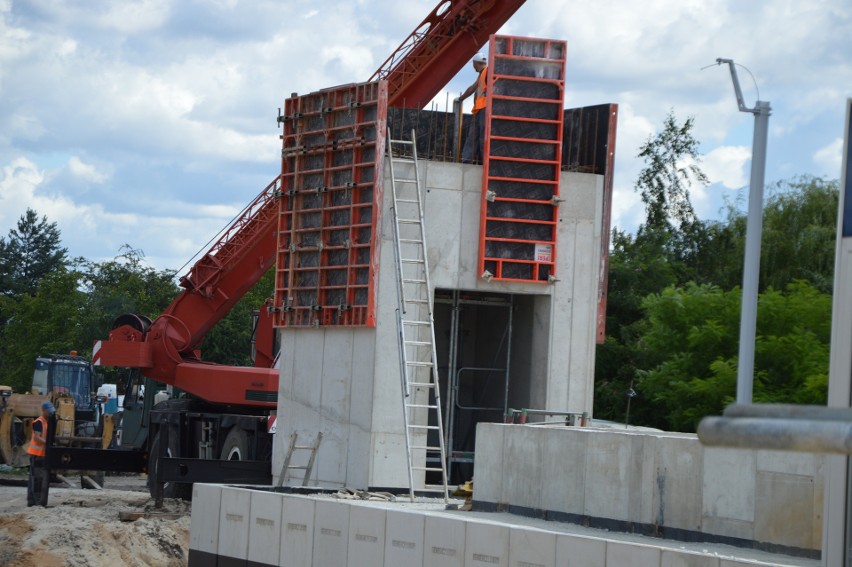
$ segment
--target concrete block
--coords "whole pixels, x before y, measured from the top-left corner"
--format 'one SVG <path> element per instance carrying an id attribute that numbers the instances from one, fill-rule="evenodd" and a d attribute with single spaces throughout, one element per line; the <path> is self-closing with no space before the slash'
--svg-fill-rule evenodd
<path id="1" fill-rule="evenodd" d="M 585 477 L 595 481 L 586 483 L 584 500 L 585 514 L 593 517 L 623 520 L 628 520 L 629 490 L 629 481 L 631 457 L 631 438 L 629 434 L 600 431 L 590 436 L 587 447 Z"/>
<path id="2" fill-rule="evenodd" d="M 352 425 L 368 433 L 372 426 L 373 388 L 374 376 L 376 331 L 372 329 L 354 329 L 353 334 L 352 357 L 353 357 L 350 394 L 351 398 L 351 404 L 349 418 Z"/>
<path id="3" fill-rule="evenodd" d="M 660 567 L 719 567 L 719 559 L 710 555 L 686 552 L 688 551 L 664 549 L 662 551 Z"/>
<path id="4" fill-rule="evenodd" d="M 756 453 L 756 470 L 759 472 L 771 472 L 800 475 L 803 476 L 815 476 L 818 461 L 823 458 L 811 453 L 789 452 L 780 451 L 758 450 Z"/>
<path id="5" fill-rule="evenodd" d="M 468 521 L 466 525 L 465 567 L 479 567 L 492 566 L 509 567 L 509 526 L 477 521 Z"/>
<path id="6" fill-rule="evenodd" d="M 282 515 L 280 537 L 280 554 L 278 564 L 296 567 L 309 567 L 313 564 L 314 536 L 316 521 L 315 513 L 316 507 L 316 502 L 309 498 L 285 495 L 282 498 Z"/>
<path id="7" fill-rule="evenodd" d="M 826 458 L 819 458 L 814 478 L 813 526 L 812 542 L 810 548 L 814 549 L 821 548 L 822 546 L 825 498 L 825 472 Z"/>
<path id="8" fill-rule="evenodd" d="M 280 538 L 283 495 L 278 493 L 256 490 L 252 490 L 250 498 L 251 504 L 249 520 L 249 533 L 248 560 L 259 564 L 274 565 L 278 562 L 280 555 Z"/>
<path id="9" fill-rule="evenodd" d="M 546 489 L 542 481 L 542 469 L 540 465 L 543 450 L 549 450 L 556 447 L 540 447 L 544 437 L 542 429 L 527 425 L 508 425 L 505 430 L 503 463 L 502 501 L 515 506 L 520 506 L 534 510 L 541 510 L 542 489 Z"/>
<path id="10" fill-rule="evenodd" d="M 511 527 L 509 538 L 509 565 L 513 567 L 556 567 L 556 533 L 540 530 Z"/>
<path id="11" fill-rule="evenodd" d="M 407 454 L 404 432 L 404 428 L 400 425 L 400 432 L 394 434 L 388 433 L 374 432 L 372 436 L 372 445 L 371 456 L 372 460 L 370 482 L 370 487 L 389 488 L 408 487 Z"/>
<path id="12" fill-rule="evenodd" d="M 712 516 L 704 516 L 702 519 L 702 533 L 713 534 L 744 539 L 754 539 L 754 521 L 739 520 Z"/>
<path id="13" fill-rule="evenodd" d="M 622 567 L 628 565 L 632 567 L 660 567 L 661 561 L 661 549 L 653 546 L 645 546 L 637 544 L 612 541 L 607 541 L 606 558 L 606 567 Z"/>
<path id="14" fill-rule="evenodd" d="M 758 472 L 757 477 L 754 531 L 754 538 L 758 541 L 803 548 L 811 548 L 813 544 L 813 531 L 814 483 L 812 477 L 770 472 Z"/>
<path id="15" fill-rule="evenodd" d="M 218 552 L 218 545 L 220 510 L 222 485 L 203 484 L 195 483 L 193 487 L 191 520 L 189 545 L 191 554 L 195 552 L 205 555 L 210 554 L 215 557 Z"/>
<path id="16" fill-rule="evenodd" d="M 654 500 L 652 506 L 652 524 L 680 528 L 696 531 L 701 531 L 702 507 L 702 491 L 703 449 L 696 437 L 665 437 L 660 438 L 656 446 L 656 477 L 652 481 Z"/>
<path id="17" fill-rule="evenodd" d="M 508 426 L 503 424 L 485 423 L 477 424 L 476 435 L 474 498 L 476 502 L 503 503 L 502 499 L 504 468 L 504 439 Z"/>
<path id="18" fill-rule="evenodd" d="M 422 567 L 424 555 L 425 519 L 424 514 L 392 510 L 386 510 L 386 521 L 384 563 L 385 567 L 405 566 L 410 567 Z"/>
<path id="19" fill-rule="evenodd" d="M 559 534 L 556 541 L 556 567 L 606 567 L 606 540 L 595 538 Z"/>
<path id="20" fill-rule="evenodd" d="M 631 434 L 630 460 L 629 468 L 628 517 L 631 521 L 637 521 L 644 524 L 653 523 L 656 517 L 656 512 L 653 508 L 654 496 L 654 490 L 649 490 L 648 487 L 656 487 L 658 478 L 655 468 L 655 458 L 657 439 L 654 435 Z"/>
<path id="21" fill-rule="evenodd" d="M 380 566 L 384 564 L 385 537 L 386 525 L 386 510 L 354 504 L 350 508 L 349 520 L 348 565 L 353 567 L 368 566 Z"/>
<path id="22" fill-rule="evenodd" d="M 340 566 L 347 565 L 349 534 L 350 504 L 341 502 L 321 501 L 316 501 L 315 506 L 313 550 L 313 565 L 319 565 Z"/>
<path id="23" fill-rule="evenodd" d="M 587 445 L 589 437 L 588 432 L 575 428 L 544 429 L 541 468 L 542 479 L 549 479 L 543 484 L 542 505 L 544 509 L 580 515 L 584 513 L 584 505 L 585 465 Z M 477 469 L 477 483 L 479 480 L 479 473 Z"/>
<path id="24" fill-rule="evenodd" d="M 425 168 L 426 178 L 426 185 L 427 189 L 433 189 L 437 188 L 458 191 L 462 191 L 463 175 L 464 166 L 460 164 L 448 162 L 441 162 L 427 161 L 418 164 L 422 172 Z"/>
<path id="25" fill-rule="evenodd" d="M 321 395 L 320 402 L 324 420 L 336 423 L 349 423 L 351 402 L 350 391 L 351 381 L 350 377 L 353 371 L 353 330 L 349 328 L 328 328 L 325 333 L 325 347 L 322 353 Z"/>
<path id="26" fill-rule="evenodd" d="M 425 514 L 424 519 L 425 525 L 424 529 L 423 564 L 430 567 L 464 567 L 465 563 L 466 537 L 466 524 L 464 520 L 441 517 Z"/>
<path id="27" fill-rule="evenodd" d="M 225 564 L 232 564 L 232 561 L 245 562 L 248 556 L 249 522 L 250 518 L 251 498 L 252 491 L 238 488 L 222 487 L 218 540 L 218 553 L 220 557 L 220 565 L 224 559 Z"/>
<path id="28" fill-rule="evenodd" d="M 703 492 L 703 500 L 702 509 L 704 517 L 724 518 L 752 522 L 754 518 L 754 504 L 756 469 L 756 451 L 750 450 L 707 447 L 704 451 Z"/>
<path id="29" fill-rule="evenodd" d="M 469 243 L 462 241 L 461 236 L 463 218 L 458 214 L 462 209 L 464 197 L 460 191 L 451 191 L 440 189 L 430 191 L 426 196 L 427 215 L 430 221 L 426 225 L 426 237 L 428 245 L 428 259 L 430 271 L 430 277 L 433 287 L 454 289 L 458 287 L 459 256 L 461 247 L 466 247 Z"/>
<path id="30" fill-rule="evenodd" d="M 481 200 L 481 168 L 471 167 L 466 168 L 464 176 L 467 184 L 472 169 L 479 169 L 480 176 L 476 182 L 476 190 L 466 190 L 463 194 L 461 206 L 462 212 L 462 221 L 459 236 L 458 289 L 479 289 L 483 287 L 478 268 L 479 228 L 479 216 Z M 491 290 L 495 291 L 492 285 Z"/>
<path id="31" fill-rule="evenodd" d="M 569 187 L 569 194 L 565 201 L 560 206 L 560 217 L 564 218 L 593 220 L 595 218 L 598 176 L 592 174 L 574 173 L 567 174 L 563 172 L 562 177 L 566 180 Z"/>

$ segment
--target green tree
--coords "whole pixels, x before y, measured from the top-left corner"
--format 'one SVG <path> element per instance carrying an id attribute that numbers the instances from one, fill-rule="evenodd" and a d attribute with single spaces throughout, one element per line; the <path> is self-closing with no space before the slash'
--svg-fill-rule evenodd
<path id="1" fill-rule="evenodd" d="M 17 301 L 8 303 L 10 318 L 0 334 L 0 353 L 4 362 L 0 369 L 0 384 L 10 385 L 16 391 L 25 391 L 31 388 L 35 358 L 40 355 L 55 353 L 67 353 L 73 350 L 84 351 L 86 346 L 80 340 L 81 309 L 85 302 L 85 294 L 79 289 L 80 274 L 74 271 L 62 269 L 47 275 L 41 279 L 35 294 L 25 294 Z"/>
<path id="2" fill-rule="evenodd" d="M 681 125 L 671 111 L 665 118 L 662 130 L 642 144 L 638 156 L 646 162 L 635 184 L 645 206 L 646 219 L 634 236 L 614 229 L 610 255 L 607 306 L 607 336 L 596 352 L 595 416 L 616 420 L 624 420 L 628 392 L 635 377 L 635 368 L 644 368 L 648 350 L 637 342 L 646 325 L 641 301 L 649 294 L 657 293 L 668 286 L 681 284 L 694 279 L 698 247 L 707 236 L 695 214 L 689 198 L 690 188 L 695 184 L 707 184 L 707 178 L 699 167 L 698 142 L 692 135 L 693 119 L 689 118 Z M 645 406 L 640 405 L 635 417 L 642 420 Z"/>
<path id="3" fill-rule="evenodd" d="M 637 389 L 644 393 L 642 403 L 655 409 L 645 423 L 670 430 L 693 431 L 702 417 L 721 413 L 725 406 L 735 399 L 736 387 L 739 314 L 741 294 L 739 288 L 725 291 L 716 286 L 690 284 L 684 287 L 669 287 L 661 293 L 649 296 L 644 302 L 648 324 L 640 341 L 651 353 L 646 369 L 638 371 Z M 758 326 L 756 343 L 754 401 L 767 403 L 825 403 L 827 389 L 828 351 L 830 336 L 831 296 L 805 282 L 795 281 L 783 292 L 771 289 L 761 294 L 758 305 Z"/>
<path id="4" fill-rule="evenodd" d="M 60 231 L 55 223 L 49 223 L 46 217 L 38 218 L 38 214 L 33 210 L 28 208 L 25 214 L 20 217 L 16 229 L 10 230 L 7 239 L 0 238 L 0 294 L 16 298 L 25 294 L 34 295 L 40 280 L 48 274 L 67 265 L 67 249 L 61 247 Z"/>

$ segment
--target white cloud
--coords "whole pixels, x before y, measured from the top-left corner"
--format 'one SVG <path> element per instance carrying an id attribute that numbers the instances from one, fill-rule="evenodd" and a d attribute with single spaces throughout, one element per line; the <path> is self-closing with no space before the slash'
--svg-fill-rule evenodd
<path id="1" fill-rule="evenodd" d="M 97 168 L 93 165 L 85 163 L 77 156 L 73 156 L 68 163 L 68 169 L 74 176 L 79 178 L 84 181 L 101 184 L 106 181 L 107 175 L 97 170 Z"/>
<path id="2" fill-rule="evenodd" d="M 842 165 L 843 140 L 838 138 L 816 151 L 813 157 L 813 161 L 824 171 L 831 176 L 835 175 L 840 176 Z M 852 167 L 852 165 L 847 165 L 847 167 Z"/>
<path id="3" fill-rule="evenodd" d="M 745 169 L 745 164 L 751 160 L 751 150 L 746 146 L 720 146 L 706 154 L 699 165 L 707 176 L 711 184 L 718 183 L 729 189 L 739 189 L 747 184 Z"/>

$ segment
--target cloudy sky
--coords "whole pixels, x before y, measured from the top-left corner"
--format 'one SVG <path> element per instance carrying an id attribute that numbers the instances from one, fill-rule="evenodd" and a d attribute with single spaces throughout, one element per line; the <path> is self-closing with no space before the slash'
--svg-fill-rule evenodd
<path id="1" fill-rule="evenodd" d="M 286 96 L 366 79 L 438 3 L 431 0 L 0 0 L 0 236 L 5 236 L 29 206 L 58 224 L 69 254 L 95 260 L 111 259 L 125 243 L 142 250 L 156 269 L 178 269 L 278 174 L 280 149 L 276 116 Z M 568 44 L 566 107 L 618 103 L 619 113 L 613 225 L 632 231 L 644 216 L 632 186 L 643 163 L 635 158 L 639 146 L 659 129 L 670 109 L 680 121 L 692 115 L 703 156 L 702 167 L 714 184 L 692 194 L 700 218 L 717 218 L 725 197 L 736 200 L 749 180 L 753 116 L 738 111 L 728 68 L 713 65 L 717 57 L 731 58 L 751 71 L 738 70 L 747 106 L 759 99 L 772 103 L 766 183 L 806 174 L 839 178 L 845 98 L 852 95 L 852 3 L 847 0 L 643 0 L 528 0 L 499 33 L 567 40 Z M 465 68 L 436 99 L 442 105 L 473 81 L 473 71 Z"/>

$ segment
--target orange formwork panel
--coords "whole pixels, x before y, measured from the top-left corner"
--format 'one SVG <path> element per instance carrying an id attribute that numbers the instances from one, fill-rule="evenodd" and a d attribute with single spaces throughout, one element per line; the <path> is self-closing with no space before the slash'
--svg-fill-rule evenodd
<path id="1" fill-rule="evenodd" d="M 387 83 L 380 81 L 337 87 L 287 99 L 281 121 L 284 127 L 274 307 L 274 324 L 279 327 L 332 326 L 375 326 L 375 292 L 379 250 L 383 167 L 387 109 Z"/>
<path id="2" fill-rule="evenodd" d="M 492 35 L 489 46 L 488 92 L 484 130 L 483 169 L 479 257 L 480 276 L 485 279 L 548 283 L 555 277 L 560 172 L 562 159 L 563 113 L 566 42 L 562 41 Z"/>

